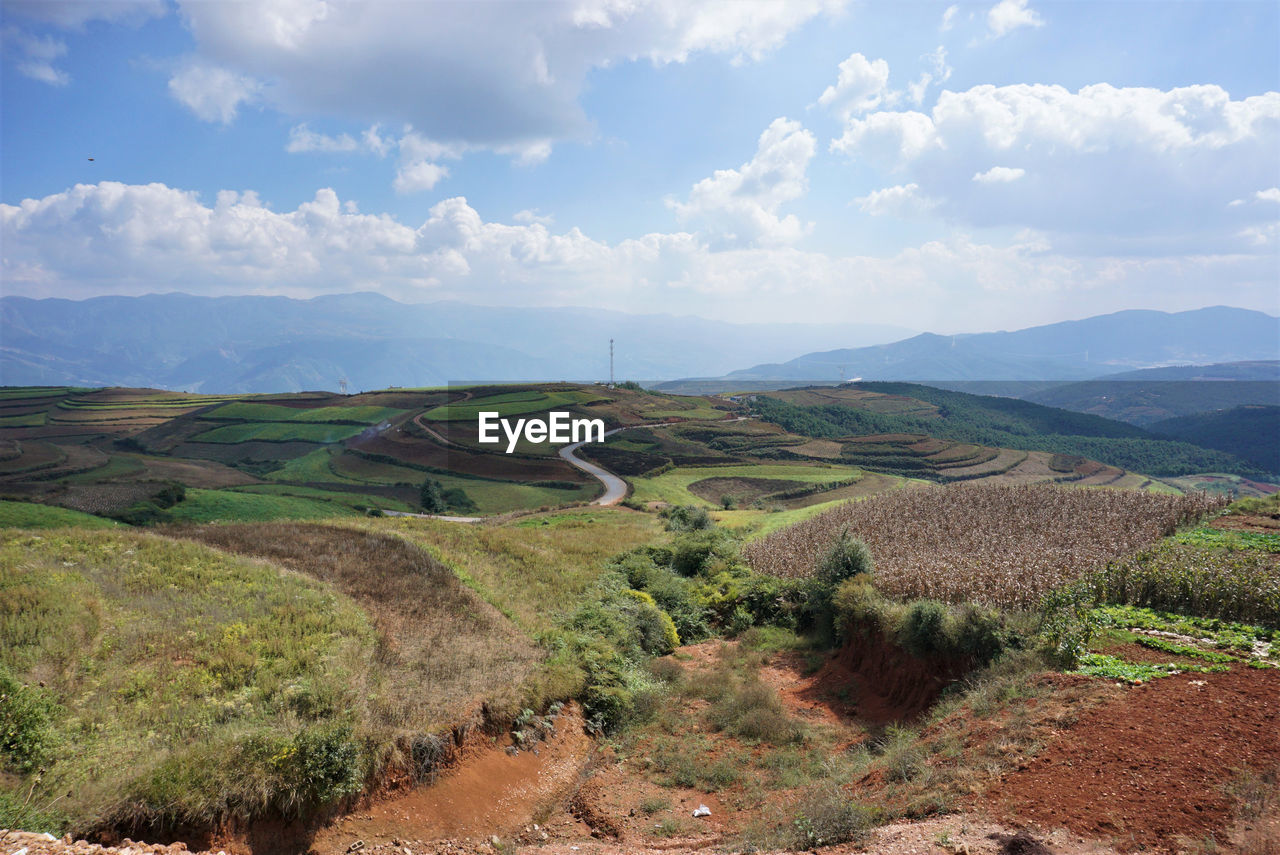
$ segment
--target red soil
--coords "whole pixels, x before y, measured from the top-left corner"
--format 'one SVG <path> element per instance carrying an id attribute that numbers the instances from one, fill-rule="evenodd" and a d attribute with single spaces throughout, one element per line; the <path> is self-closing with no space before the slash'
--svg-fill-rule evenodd
<path id="1" fill-rule="evenodd" d="M 1224 789 L 1242 766 L 1268 770 L 1280 766 L 1280 671 L 1236 667 L 1227 673 L 1185 674 L 1164 678 L 1126 691 L 1121 698 L 1088 711 L 1041 754 L 990 789 L 984 800 L 998 817 L 1045 827 L 1064 827 L 1082 835 L 1114 839 L 1121 848 L 1152 847 L 1165 850 L 1175 846 L 1179 835 L 1198 840 L 1229 826 L 1234 803 Z"/>

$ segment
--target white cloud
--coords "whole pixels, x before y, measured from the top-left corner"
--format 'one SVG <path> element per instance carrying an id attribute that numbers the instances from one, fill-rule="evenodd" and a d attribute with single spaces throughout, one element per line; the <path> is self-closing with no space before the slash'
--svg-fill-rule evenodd
<path id="1" fill-rule="evenodd" d="M 1009 183 L 1021 179 L 1026 173 L 1025 169 L 996 166 L 984 172 L 975 172 L 971 180 L 980 183 Z"/>
<path id="2" fill-rule="evenodd" d="M 314 132 L 310 130 L 306 123 L 302 123 L 291 128 L 286 149 L 289 153 L 312 152 L 326 152 L 331 153 L 355 151 L 358 147 L 356 140 L 344 133 L 336 137 Z"/>
<path id="3" fill-rule="evenodd" d="M 54 61 L 66 55 L 67 47 L 65 42 L 50 36 L 38 37 L 23 32 L 10 26 L 4 30 L 4 43 L 16 46 L 17 54 L 14 58 L 16 69 L 24 76 L 55 86 L 66 86 L 71 80 L 69 73 L 55 67 Z"/>
<path id="4" fill-rule="evenodd" d="M 1280 188 L 1274 187 L 1264 190 L 1256 191 L 1255 196 L 1256 200 L 1280 203 Z"/>
<path id="5" fill-rule="evenodd" d="M 937 202 L 921 195 L 919 185 L 915 183 L 904 185 L 897 185 L 876 190 L 854 200 L 860 210 L 873 216 L 894 216 L 905 217 L 916 216 L 927 212 L 936 207 Z"/>
<path id="6" fill-rule="evenodd" d="M 292 211 L 274 212 L 252 193 L 222 192 L 211 207 L 194 194 L 160 184 L 134 185 L 104 182 L 0 207 L 6 294 L 87 296 L 149 293 L 177 288 L 194 294 L 271 293 L 302 297 L 370 289 L 404 300 L 461 299 L 472 303 L 514 305 L 580 305 L 651 312 L 656 298 L 681 311 L 734 320 L 812 320 L 815 304 L 827 319 L 855 317 L 947 331 L 1014 326 L 1154 304 L 1170 309 L 1199 307 L 1218 298 L 1204 289 L 1207 281 L 1230 290 L 1233 303 L 1276 310 L 1274 232 L 1249 238 L 1272 241 L 1251 254 L 1075 258 L 1060 255 L 1034 234 L 1000 247 L 959 235 L 882 256 L 837 257 L 785 247 L 715 250 L 691 233 L 649 234 L 608 245 L 573 228 L 554 234 L 546 223 L 488 223 L 460 196 L 437 203 L 416 229 L 385 215 L 362 214 L 326 188 Z M 1011 295 L 1035 295 L 1035 301 L 1011 299 Z"/>
<path id="7" fill-rule="evenodd" d="M 949 31 L 954 25 L 954 21 L 956 16 L 959 11 L 959 7 L 956 3 L 945 8 L 939 28 L 941 32 Z"/>
<path id="8" fill-rule="evenodd" d="M 163 16 L 167 11 L 163 0 L 43 0 L 3 0 L 4 16 L 11 20 L 24 19 L 65 30 L 82 31 L 90 21 L 100 20 L 133 25 L 140 24 L 149 18 Z M 65 86 L 71 82 L 70 74 L 55 66 L 55 61 L 67 55 L 67 44 L 62 40 L 48 35 L 36 36 L 16 26 L 6 26 L 3 32 L 3 41 L 17 71 L 24 76 L 55 86 Z"/>
<path id="9" fill-rule="evenodd" d="M 887 62 L 881 59 L 870 61 L 862 54 L 855 52 L 839 64 L 837 82 L 827 87 L 818 99 L 818 103 L 842 118 L 866 112 L 882 103 L 889 95 L 887 87 L 889 68 Z"/>
<path id="10" fill-rule="evenodd" d="M 1273 181 L 1280 142 L 1280 92 L 1233 100 L 1220 86 L 1202 85 L 1172 89 L 1120 88 L 1101 83 L 1072 92 L 1057 85 L 978 86 L 963 92 L 943 91 L 930 111 L 877 112 L 846 120 L 844 132 L 830 147 L 860 162 L 880 163 L 902 174 L 901 184 L 918 183 L 921 193 L 937 200 L 940 215 L 969 225 L 1031 227 L 1050 232 L 1093 236 L 1080 251 L 1116 251 L 1116 241 L 1129 241 L 1143 252 L 1151 251 L 1151 240 L 1203 239 L 1220 247 L 1239 245 L 1238 231 L 1262 214 L 1245 205 L 1231 206 L 1231 200 L 1250 198 Z M 993 193 L 998 181 L 1013 179 L 1019 169 L 1022 182 L 1035 182 L 1035 193 Z"/>
<path id="11" fill-rule="evenodd" d="M 412 160 L 402 165 L 399 169 L 393 183 L 394 190 L 398 193 L 405 194 L 430 190 L 441 180 L 448 176 L 449 172 L 447 168 L 425 160 Z"/>
<path id="12" fill-rule="evenodd" d="M 778 117 L 760 136 L 755 157 L 737 169 L 718 170 L 692 187 L 687 203 L 667 200 L 681 222 L 700 223 L 708 237 L 718 246 L 762 245 L 776 246 L 794 243 L 809 232 L 811 226 L 803 224 L 794 214 L 778 217 L 779 206 L 804 196 L 808 188 L 806 171 L 815 149 L 815 137 L 798 122 Z"/>
<path id="13" fill-rule="evenodd" d="M 204 65 L 194 64 L 185 67 L 168 80 L 170 93 L 203 121 L 227 124 L 233 121 L 241 104 L 252 101 L 261 89 L 261 85 L 251 78 L 237 74 L 226 69 Z"/>
<path id="14" fill-rule="evenodd" d="M 539 214 L 537 209 L 525 209 L 514 214 L 512 218 L 515 222 L 525 224 L 538 224 L 549 227 L 554 223 L 554 217 L 551 215 L 545 215 Z"/>
<path id="15" fill-rule="evenodd" d="M 930 70 L 923 71 L 917 81 L 908 85 L 908 98 L 913 103 L 920 106 L 923 102 L 929 85 L 945 83 L 950 77 L 953 70 L 946 62 L 947 53 L 945 47 L 939 45 L 935 50 L 921 57 L 930 65 Z"/>
<path id="16" fill-rule="evenodd" d="M 367 149 L 379 157 L 385 157 L 394 145 L 394 141 L 384 137 L 380 133 L 380 125 L 376 123 L 364 131 L 361 136 L 361 142 Z"/>
<path id="17" fill-rule="evenodd" d="M 414 2 L 329 3 L 318 0 L 257 0 L 251 3 L 222 3 L 182 0 L 178 3 L 203 63 L 263 83 L 262 96 L 270 106 L 293 115 L 364 122 L 408 123 L 429 138 L 508 153 L 522 163 L 541 162 L 557 140 L 590 138 L 595 132 L 577 101 L 588 71 L 638 59 L 659 64 L 684 61 L 698 53 L 718 54 L 743 63 L 760 57 L 783 42 L 792 31 L 815 16 L 836 12 L 845 0 L 687 3 L 683 0 L 583 0 L 573 3 L 462 3 L 445 0 Z"/>
<path id="18" fill-rule="evenodd" d="M 1023 27 L 1040 27 L 1045 23 L 1038 13 L 1028 7 L 1027 0 L 1002 0 L 990 9 L 987 16 L 989 30 L 993 38 L 999 38 L 1016 29 Z"/>

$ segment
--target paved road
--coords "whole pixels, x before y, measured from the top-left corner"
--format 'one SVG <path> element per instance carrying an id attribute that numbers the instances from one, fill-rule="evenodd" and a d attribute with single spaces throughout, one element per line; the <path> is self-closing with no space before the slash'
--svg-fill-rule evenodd
<path id="1" fill-rule="evenodd" d="M 594 464 L 577 457 L 575 453 L 586 442 L 581 442 L 562 447 L 559 451 L 559 455 L 571 465 L 593 476 L 605 486 L 605 493 L 593 501 L 591 505 L 609 506 L 618 504 L 626 495 L 628 485 L 621 478 Z M 604 433 L 606 437 L 626 428 L 617 428 Z"/>
<path id="2" fill-rule="evenodd" d="M 395 511 L 393 510 L 384 510 L 383 515 L 388 516 L 407 517 L 442 520 L 454 522 L 469 523 L 479 522 L 485 518 L 479 517 L 473 517 L 442 515 L 437 515 Z"/>

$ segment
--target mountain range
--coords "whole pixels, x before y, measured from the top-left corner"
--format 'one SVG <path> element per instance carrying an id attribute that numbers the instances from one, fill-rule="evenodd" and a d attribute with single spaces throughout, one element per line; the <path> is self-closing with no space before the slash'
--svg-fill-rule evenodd
<path id="1" fill-rule="evenodd" d="M 730 381 L 838 381 L 848 379 L 910 381 L 1043 381 L 1084 380 L 1126 371 L 1175 364 L 1204 364 L 1276 359 L 1280 354 L 1280 319 L 1257 311 L 1220 306 L 1176 313 L 1138 309 L 1019 330 L 948 336 L 926 333 L 888 344 L 811 352 L 782 363 L 765 363 L 732 372 L 723 379 Z"/>
<path id="2" fill-rule="evenodd" d="M 177 293 L 136 297 L 103 297 L 79 301 L 0 297 L 0 385 L 142 386 L 217 393 L 336 390 L 344 377 L 352 390 L 490 380 L 605 380 L 610 372 L 610 339 L 614 339 L 617 379 L 653 380 L 698 373 L 718 374 L 762 357 L 783 358 L 815 344 L 883 343 L 912 334 L 910 329 L 870 324 L 734 324 L 685 316 L 647 315 L 574 308 L 481 307 L 455 302 L 404 304 L 374 293 L 334 295 L 302 300 L 279 297 L 196 297 Z"/>

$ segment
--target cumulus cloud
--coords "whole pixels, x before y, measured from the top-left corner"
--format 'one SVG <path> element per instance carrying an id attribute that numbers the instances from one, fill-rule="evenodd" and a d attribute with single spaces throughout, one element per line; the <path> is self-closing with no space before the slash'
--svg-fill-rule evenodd
<path id="1" fill-rule="evenodd" d="M 409 123 L 426 137 L 507 152 L 524 164 L 544 160 L 556 140 L 589 138 L 594 131 L 577 102 L 587 71 L 633 60 L 661 63 L 683 62 L 696 53 L 719 54 L 735 61 L 753 61 L 782 43 L 792 31 L 815 16 L 836 11 L 845 0 L 688 3 L 683 0 L 581 0 L 575 3 L 403 2 L 338 3 L 321 0 L 263 0 L 251 3 L 220 3 L 180 0 L 179 5 L 203 63 L 262 83 L 264 99 L 286 113 L 354 121 Z"/>
<path id="2" fill-rule="evenodd" d="M 761 134 L 755 157 L 737 169 L 718 170 L 692 187 L 687 203 L 668 200 L 680 221 L 698 223 L 717 247 L 751 245 L 776 246 L 794 243 L 809 232 L 811 226 L 804 224 L 793 214 L 779 217 L 779 206 L 804 196 L 808 188 L 806 170 L 815 150 L 815 138 L 798 122 L 779 117 Z"/>
<path id="3" fill-rule="evenodd" d="M 1028 7 L 1028 0 L 1001 0 L 988 11 L 987 19 L 989 31 L 992 37 L 999 38 L 1016 29 L 1024 27 L 1038 27 L 1043 26 L 1044 22 L 1040 15 Z"/>
<path id="4" fill-rule="evenodd" d="M 397 193 L 407 194 L 432 189 L 439 181 L 448 176 L 449 172 L 447 168 L 425 160 L 418 160 L 408 162 L 400 167 L 393 183 L 393 187 Z"/>
<path id="5" fill-rule="evenodd" d="M 234 120 L 241 104 L 252 101 L 261 89 L 261 84 L 253 79 L 222 68 L 205 65 L 191 64 L 176 73 L 168 82 L 170 93 L 203 121 L 227 124 Z"/>
<path id="6" fill-rule="evenodd" d="M 272 211 L 252 192 L 223 191 L 210 206 L 195 193 L 159 184 L 137 185 L 104 182 L 0 207 L 0 227 L 6 236 L 2 260 L 7 293 L 87 297 L 107 293 L 136 294 L 175 289 L 201 294 L 274 293 L 301 296 L 372 289 L 403 300 L 455 299 L 506 305 L 583 305 L 651 312 L 656 299 L 668 298 L 686 311 L 737 320 L 809 320 L 816 302 L 828 317 L 875 317 L 886 322 L 944 330 L 983 329 L 1115 310 L 1159 298 L 1169 308 L 1194 308 L 1206 303 L 1205 281 L 1229 283 L 1236 303 L 1275 308 L 1274 255 L 1184 255 L 1159 258 L 1072 258 L 1059 255 L 1034 234 L 999 246 L 958 235 L 886 255 L 838 257 L 786 247 L 747 247 L 716 251 L 693 233 L 649 234 L 608 245 L 573 228 L 556 234 L 544 222 L 488 222 L 460 196 L 439 201 L 417 228 L 385 215 L 362 214 L 327 188 L 292 211 Z M 1025 301 L 1010 300 L 1010 294 L 1034 294 L 1043 318 L 1027 318 Z"/>
<path id="7" fill-rule="evenodd" d="M 964 92 L 942 91 L 930 112 L 881 112 L 847 119 L 843 135 L 831 143 L 832 150 L 893 168 L 939 203 L 940 214 L 976 226 L 1017 226 L 1092 236 L 1094 251 L 1103 243 L 1161 235 L 1171 242 L 1191 236 L 1239 244 L 1234 236 L 1260 214 L 1245 205 L 1231 207 L 1230 200 L 1247 198 L 1274 179 L 1275 152 L 1280 146 L 1280 94 L 1275 91 L 1234 101 L 1220 86 L 1204 85 L 1172 89 L 1120 88 L 1101 83 L 1072 92 L 1057 85 L 978 86 Z M 1011 180 L 1033 183 L 1034 192 L 1011 194 L 997 188 Z"/>
<path id="8" fill-rule="evenodd" d="M 1256 191 L 1255 196 L 1256 200 L 1280 203 L 1280 188 L 1274 187 L 1268 189 Z"/>
<path id="9" fill-rule="evenodd" d="M 854 200 L 860 210 L 873 216 L 913 216 L 925 213 L 936 207 L 937 202 L 922 195 L 918 184 L 911 184 L 893 186 L 880 189 Z"/>
<path id="10" fill-rule="evenodd" d="M 842 118 L 866 112 L 881 104 L 888 96 L 889 67 L 884 59 L 868 60 L 863 54 L 855 52 L 839 64 L 837 82 L 827 87 L 817 102 Z"/>
<path id="11" fill-rule="evenodd" d="M 975 172 L 972 178 L 973 181 L 983 183 L 1008 183 L 1016 181 L 1026 174 L 1025 169 L 996 166 L 984 172 Z"/>

